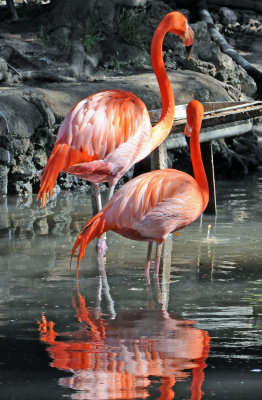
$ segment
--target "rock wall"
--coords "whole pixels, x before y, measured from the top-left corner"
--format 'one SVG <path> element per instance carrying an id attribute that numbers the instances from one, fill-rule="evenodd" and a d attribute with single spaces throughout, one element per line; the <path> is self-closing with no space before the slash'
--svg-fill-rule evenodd
<path id="1" fill-rule="evenodd" d="M 184 104 L 195 98 L 203 102 L 214 101 L 247 100 L 256 97 L 256 85 L 253 79 L 227 55 L 221 52 L 218 45 L 211 39 L 205 22 L 197 21 L 191 2 L 183 2 L 186 9 L 182 9 L 182 2 L 164 1 L 117 0 L 112 13 L 101 15 L 104 35 L 97 43 L 95 50 L 85 56 L 85 68 L 72 77 L 68 63 L 71 57 L 58 56 L 61 49 L 54 44 L 47 44 L 44 49 L 32 32 L 26 36 L 15 32 L 18 26 L 9 25 L 11 33 L 5 33 L 6 25 L 0 23 L 0 81 L 2 85 L 0 93 L 0 194 L 31 194 L 37 192 L 39 185 L 39 176 L 46 163 L 55 141 L 58 129 L 67 112 L 79 101 L 88 95 L 105 89 L 116 88 L 132 91 L 144 101 L 149 110 L 162 107 L 157 83 L 151 67 L 150 54 L 150 43 L 155 28 L 163 16 L 175 8 L 179 9 L 188 17 L 195 34 L 195 46 L 191 59 L 187 60 L 183 44 L 179 38 L 168 34 L 164 42 L 163 56 L 174 91 L 177 104 Z M 214 145 L 215 155 L 215 164 L 217 176 L 223 177 L 235 172 L 244 173 L 260 168 L 262 159 L 261 145 L 254 134 L 250 133 L 246 136 L 219 141 Z M 246 51 L 252 35 L 262 32 L 262 16 L 251 10 L 234 10 L 218 5 L 210 11 L 217 27 L 225 36 L 230 43 Z M 125 16 L 127 24 L 137 19 L 142 22 L 138 38 L 134 33 L 125 38 L 119 31 L 119 15 Z M 58 188 L 70 188 L 89 185 L 85 182 L 69 175 L 61 174 L 58 181 Z M 169 165 L 178 168 L 183 166 L 182 158 L 189 161 L 187 154 L 183 149 L 176 152 L 169 152 Z M 34 54 L 33 58 L 28 59 L 28 54 Z M 122 14 L 117 14 L 120 8 Z"/>

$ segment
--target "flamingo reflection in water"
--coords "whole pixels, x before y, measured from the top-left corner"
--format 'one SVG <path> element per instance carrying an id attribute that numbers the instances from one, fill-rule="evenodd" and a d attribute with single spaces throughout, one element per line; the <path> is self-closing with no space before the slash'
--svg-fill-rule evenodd
<path id="1" fill-rule="evenodd" d="M 148 292 L 151 297 L 148 308 L 123 311 L 116 315 L 114 309 L 114 303 L 111 297 L 104 269 L 102 276 L 100 267 L 100 276 L 109 308 L 111 319 L 103 319 L 100 306 L 101 297 L 98 293 L 98 307 L 95 312 L 90 310 L 86 305 L 85 299 L 77 288 L 78 298 L 78 304 L 73 297 L 73 306 L 76 311 L 76 317 L 80 324 L 80 330 L 59 333 L 54 330 L 54 322 L 46 320 L 43 314 L 39 327 L 41 341 L 48 344 L 48 352 L 52 360 L 51 366 L 55 368 L 73 373 L 72 377 L 61 378 L 59 382 L 62 386 L 78 390 L 72 395 L 72 399 L 132 399 L 149 397 L 149 389 L 153 379 L 162 381 L 159 389 L 160 393 L 158 400 L 169 400 L 175 397 L 174 387 L 177 382 L 187 379 L 192 371 L 191 400 L 200 400 L 202 396 L 201 386 L 204 380 L 204 370 L 209 351 L 209 336 L 207 331 L 199 329 L 193 326 L 194 321 L 179 320 L 167 312 L 159 301 L 153 302 L 152 287 L 148 285 Z"/>

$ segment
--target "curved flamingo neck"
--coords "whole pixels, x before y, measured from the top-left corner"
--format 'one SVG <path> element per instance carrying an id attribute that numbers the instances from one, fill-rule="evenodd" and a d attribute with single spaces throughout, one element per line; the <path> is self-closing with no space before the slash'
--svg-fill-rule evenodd
<path id="1" fill-rule="evenodd" d="M 202 193 L 204 203 L 203 204 L 203 212 L 206 207 L 208 203 L 209 199 L 209 188 L 207 179 L 202 159 L 200 144 L 199 139 L 200 132 L 202 119 L 202 116 L 196 116 L 195 122 L 193 126 L 190 141 L 190 151 L 194 174 L 195 179 L 199 185 Z"/>
<path id="2" fill-rule="evenodd" d="M 173 92 L 164 64 L 162 55 L 162 51 L 163 41 L 166 34 L 169 30 L 169 26 L 162 21 L 157 28 L 154 34 L 151 47 L 151 52 L 152 64 L 155 74 L 157 78 L 160 90 L 162 103 L 162 111 L 161 116 L 159 121 L 152 129 L 151 148 L 152 152 L 166 137 L 172 128 L 175 110 L 175 102 Z"/>

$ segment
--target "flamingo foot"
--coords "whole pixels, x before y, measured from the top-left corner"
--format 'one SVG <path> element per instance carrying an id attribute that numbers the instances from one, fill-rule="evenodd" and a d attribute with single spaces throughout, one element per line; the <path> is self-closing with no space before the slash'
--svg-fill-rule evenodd
<path id="1" fill-rule="evenodd" d="M 106 253 L 108 249 L 105 238 L 103 237 L 105 236 L 101 236 L 96 245 L 96 251 L 98 255 L 100 255 L 104 256 Z"/>

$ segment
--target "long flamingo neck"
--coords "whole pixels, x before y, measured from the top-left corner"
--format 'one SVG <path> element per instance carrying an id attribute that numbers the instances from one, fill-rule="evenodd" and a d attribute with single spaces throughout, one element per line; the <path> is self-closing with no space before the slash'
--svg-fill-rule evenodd
<path id="1" fill-rule="evenodd" d="M 203 207 L 203 212 L 206 207 L 208 203 L 209 199 L 209 188 L 207 179 L 202 159 L 200 144 L 199 139 L 202 118 L 197 118 L 193 127 L 192 126 L 192 131 L 190 141 L 190 151 L 194 174 L 195 179 L 199 185 L 202 193 L 204 202 Z"/>
<path id="2" fill-rule="evenodd" d="M 163 41 L 165 36 L 168 31 L 168 27 L 161 23 L 156 30 L 154 34 L 151 47 L 151 51 L 152 65 L 157 78 L 160 90 L 162 103 L 162 111 L 160 119 L 158 123 L 153 127 L 152 132 L 152 136 L 151 143 L 152 147 L 151 151 L 155 149 L 167 136 L 172 128 L 175 110 L 175 102 L 173 93 L 171 85 L 167 74 L 165 68 L 162 55 L 162 51 Z"/>

